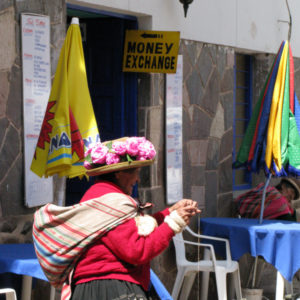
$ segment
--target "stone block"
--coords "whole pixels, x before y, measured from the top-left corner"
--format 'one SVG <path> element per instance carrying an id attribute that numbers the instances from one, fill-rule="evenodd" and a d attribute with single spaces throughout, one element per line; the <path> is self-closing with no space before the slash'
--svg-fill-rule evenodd
<path id="1" fill-rule="evenodd" d="M 165 171 L 164 173 L 165 167 L 165 156 L 163 151 L 159 151 L 157 154 L 154 165 L 153 164 L 155 172 L 156 173 L 152 174 L 152 178 L 155 179 L 155 184 L 152 185 L 157 186 L 163 186 L 165 181 Z"/>
<path id="2" fill-rule="evenodd" d="M 205 87 L 207 83 L 213 68 L 213 65 L 210 52 L 209 47 L 205 45 L 202 49 L 201 53 L 197 62 L 197 65 L 200 75 L 204 88 Z"/>
<path id="3" fill-rule="evenodd" d="M 217 205 L 218 205 L 217 210 L 217 216 L 220 217 L 235 217 L 235 211 L 234 207 L 233 197 L 232 193 L 228 193 L 220 195 L 219 194 Z"/>
<path id="4" fill-rule="evenodd" d="M 233 69 L 227 69 L 221 81 L 221 91 L 224 92 L 229 92 L 233 91 L 234 87 L 234 80 L 233 76 L 234 74 Z"/>
<path id="5" fill-rule="evenodd" d="M 186 81 L 186 86 L 188 91 L 190 102 L 190 104 L 195 104 L 200 105 L 201 100 L 203 93 L 203 88 L 202 84 L 198 71 L 195 69 L 194 68 L 192 72 Z"/>
<path id="6" fill-rule="evenodd" d="M 205 207 L 205 187 L 203 186 L 192 186 L 191 189 L 191 199 L 197 202 L 200 209 L 204 209 Z"/>
<path id="7" fill-rule="evenodd" d="M 147 117 L 147 137 L 149 137 L 150 141 L 154 144 L 156 148 L 160 145 L 161 145 L 161 140 L 164 135 L 164 128 L 163 119 L 164 121 L 163 115 L 163 111 L 162 107 L 152 107 L 148 110 Z"/>
<path id="8" fill-rule="evenodd" d="M 1 183 L 0 188 L 0 203 L 2 211 L 2 216 L 14 216 L 26 214 L 32 214 L 35 210 L 35 208 L 29 208 L 25 207 L 24 202 L 24 186 L 23 167 L 23 163 L 22 158 L 20 155 L 17 160 L 13 165 L 8 171 L 5 178 Z"/>
<path id="9" fill-rule="evenodd" d="M 184 45 L 182 54 L 183 56 L 183 79 L 184 83 L 186 81 L 188 77 L 191 73 L 193 69 L 193 66 L 191 62 L 190 58 L 188 54 L 188 50 L 186 49 L 186 45 L 185 47 Z"/>
<path id="10" fill-rule="evenodd" d="M 14 0 L 1 0 L 0 3 L 0 10 L 4 10 L 8 8 L 13 6 L 14 4 Z"/>
<path id="11" fill-rule="evenodd" d="M 22 13 L 23 12 L 28 12 L 40 14 L 46 13 L 44 9 L 45 9 L 45 2 L 48 0 L 35 1 L 37 0 L 27 0 L 25 1 L 16 1 L 16 12 L 18 15 Z"/>
<path id="12" fill-rule="evenodd" d="M 201 52 L 203 47 L 203 43 L 198 43 L 193 41 L 187 40 L 184 41 L 184 42 L 186 50 L 187 50 L 187 54 L 191 63 L 192 66 L 196 65 L 198 58 Z"/>
<path id="13" fill-rule="evenodd" d="M 7 115 L 9 119 L 13 121 L 14 125 L 19 129 L 19 128 L 23 127 L 22 120 L 23 107 L 22 92 L 22 76 L 21 69 L 16 66 L 14 66 L 11 73 L 10 78 L 10 89 L 8 98 L 7 111 Z"/>
<path id="14" fill-rule="evenodd" d="M 206 45 L 209 47 L 210 53 L 212 60 L 213 64 L 216 65 L 217 65 L 217 59 L 218 61 L 217 54 L 218 56 L 219 47 L 215 45 L 210 44 Z"/>
<path id="15" fill-rule="evenodd" d="M 6 118 L 1 118 L 0 121 L 0 150 L 2 145 L 2 144 L 4 141 L 5 132 L 6 132 L 9 122 L 8 121 Z"/>
<path id="16" fill-rule="evenodd" d="M 0 43 L 0 70 L 6 70 L 11 68 L 15 60 L 16 55 L 16 51 L 15 38 L 16 40 L 15 31 L 15 12 L 13 6 L 12 6 L 0 12 L 0 32 L 1 40 L 6 42 Z"/>
<path id="17" fill-rule="evenodd" d="M 206 217 L 213 217 L 217 216 L 217 205 L 218 185 L 218 176 L 217 172 L 214 172 L 210 171 L 205 173 L 206 184 L 205 187 L 205 208 L 202 213 L 201 216 Z"/>
<path id="18" fill-rule="evenodd" d="M 217 61 L 216 64 L 219 76 L 219 78 L 223 78 L 224 72 L 225 72 L 226 64 L 226 49 L 223 47 L 218 47 L 217 57 Z"/>
<path id="19" fill-rule="evenodd" d="M 204 139 L 209 137 L 212 120 L 212 118 L 206 113 L 202 110 L 197 107 L 193 107 L 192 114 L 192 120 L 190 136 L 191 139 Z"/>
<path id="20" fill-rule="evenodd" d="M 51 74 L 54 75 L 56 70 L 61 48 L 64 42 L 66 34 L 66 25 L 64 24 L 52 24 L 52 21 L 51 24 L 50 39 L 51 47 L 50 51 L 51 59 Z"/>
<path id="21" fill-rule="evenodd" d="M 187 87 L 187 86 L 183 81 L 182 92 L 182 96 L 183 94 L 182 99 L 183 107 L 187 107 L 186 108 L 190 106 L 190 99 Z"/>
<path id="22" fill-rule="evenodd" d="M 203 97 L 201 101 L 201 106 L 204 110 L 209 112 L 210 114 L 215 115 L 216 113 L 217 106 L 219 102 L 220 98 L 219 96 L 220 92 L 220 83 L 219 76 L 216 70 L 215 70 L 210 78 L 206 88 L 205 87 L 205 92 Z"/>
<path id="23" fill-rule="evenodd" d="M 33 217 L 32 213 L 27 215 L 9 216 L 8 216 L 1 218 L 0 219 L 0 243 L 32 243 L 32 231 Z M 9 231 L 4 229 L 7 229 L 8 224 L 12 225 L 9 229 Z"/>
<path id="24" fill-rule="evenodd" d="M 8 72 L 0 72 L 0 111 L 0 118 L 5 116 L 6 112 L 7 101 L 8 99 L 9 87 Z"/>
<path id="25" fill-rule="evenodd" d="M 232 190 L 232 157 L 231 157 L 227 159 L 220 164 L 219 165 L 218 171 L 219 177 L 219 192 L 222 193 L 231 192 Z"/>
<path id="26" fill-rule="evenodd" d="M 166 207 L 164 199 L 165 199 L 164 194 L 164 188 L 162 187 L 153 187 L 155 188 L 145 189 L 145 193 L 146 197 L 145 201 L 150 202 L 154 204 L 154 206 L 152 210 L 152 214 L 153 213 L 163 210 Z"/>
<path id="27" fill-rule="evenodd" d="M 190 162 L 190 164 L 194 166 L 198 165 L 202 165 L 205 164 L 206 158 L 207 156 L 208 140 L 192 140 L 187 143 L 187 150 Z"/>
<path id="28" fill-rule="evenodd" d="M 142 108 L 139 108 L 138 111 L 138 124 L 139 132 L 140 130 L 144 132 L 146 128 L 146 109 Z"/>
<path id="29" fill-rule="evenodd" d="M 226 157 L 230 155 L 232 155 L 233 145 L 233 134 L 232 130 L 228 130 L 223 136 L 221 141 L 220 154 L 220 160 L 222 160 Z"/>
<path id="30" fill-rule="evenodd" d="M 156 106 L 160 104 L 160 78 L 159 74 L 153 74 L 152 76 L 152 80 L 151 97 L 151 106 Z"/>
<path id="31" fill-rule="evenodd" d="M 232 68 L 232 69 L 234 68 L 235 60 L 235 53 L 233 49 L 229 50 L 227 50 L 227 58 L 226 56 L 227 61 L 226 64 L 228 68 Z"/>
<path id="32" fill-rule="evenodd" d="M 295 72 L 299 72 L 300 68 L 300 59 L 295 57 L 294 58 L 294 68 Z"/>
<path id="33" fill-rule="evenodd" d="M 214 138 L 210 138 L 208 141 L 208 146 L 206 164 L 206 170 L 212 170 L 216 171 L 218 167 L 220 151 L 220 142 L 219 140 Z"/>
<path id="34" fill-rule="evenodd" d="M 216 113 L 211 125 L 210 136 L 212 137 L 219 138 L 219 139 L 223 136 L 224 132 L 224 111 L 222 105 L 219 103 L 218 102 Z"/>
<path id="35" fill-rule="evenodd" d="M 139 107 L 150 106 L 151 104 L 150 94 L 151 80 L 151 75 L 147 73 L 139 73 L 138 77 L 138 103 Z"/>
<path id="36" fill-rule="evenodd" d="M 191 183 L 191 176 L 192 174 L 191 169 L 192 171 L 191 163 L 189 159 L 189 155 L 183 155 L 182 160 L 183 169 L 182 167 L 183 188 L 183 197 L 186 198 L 191 198 L 191 186 L 190 181 Z M 188 148 L 184 143 L 183 152 L 184 153 L 188 153 Z"/>
<path id="37" fill-rule="evenodd" d="M 50 16 L 51 16 L 51 23 L 54 24 L 65 24 L 66 22 L 65 15 L 66 17 L 66 5 L 64 0 L 54 0 L 50 1 L 44 0 L 44 13 Z"/>
<path id="38" fill-rule="evenodd" d="M 10 125 L 7 129 L 4 141 L 3 140 L 3 145 L 1 149 L 0 156 L 0 166 L 1 164 L 0 173 L 0 182 L 6 174 L 6 173 L 12 166 L 16 160 L 19 154 L 20 148 L 20 139 L 19 134 L 16 129 L 12 126 Z"/>
<path id="39" fill-rule="evenodd" d="M 231 92 L 224 94 L 220 97 L 222 105 L 224 109 L 224 130 L 226 131 L 233 126 L 233 117 L 234 109 L 233 93 Z"/>
<path id="40" fill-rule="evenodd" d="M 187 110 L 185 109 L 183 109 L 182 112 L 182 143 L 185 144 L 190 138 L 191 127 L 191 123 L 190 116 Z"/>
<path id="41" fill-rule="evenodd" d="M 192 166 L 191 169 L 191 174 L 190 185 L 201 186 L 205 185 L 205 175 L 204 170 L 205 172 L 204 166 Z"/>

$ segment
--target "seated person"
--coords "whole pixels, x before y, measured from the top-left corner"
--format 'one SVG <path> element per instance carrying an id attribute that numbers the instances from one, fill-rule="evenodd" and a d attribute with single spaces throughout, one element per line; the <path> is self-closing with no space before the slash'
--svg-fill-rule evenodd
<path id="1" fill-rule="evenodd" d="M 270 186 L 267 187 L 266 192 L 265 204 L 264 208 L 263 219 L 277 219 L 293 221 L 297 221 L 296 216 L 296 212 L 292 206 L 292 201 L 299 198 L 300 194 L 300 182 L 292 178 L 283 178 L 278 185 L 274 187 Z M 237 211 L 240 216 L 246 218 L 259 218 L 263 194 L 264 187 L 265 183 L 261 183 L 249 191 L 238 196 L 234 201 L 236 205 Z"/>

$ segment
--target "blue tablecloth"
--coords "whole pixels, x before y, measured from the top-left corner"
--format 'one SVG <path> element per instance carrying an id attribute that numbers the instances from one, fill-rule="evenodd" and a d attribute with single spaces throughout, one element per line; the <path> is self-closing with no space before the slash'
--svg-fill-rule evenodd
<path id="1" fill-rule="evenodd" d="M 4 273 L 8 272 L 21 275 L 26 275 L 47 281 L 47 279 L 44 274 L 40 266 L 35 253 L 34 248 L 32 244 L 0 244 L 0 273 Z"/>
<path id="2" fill-rule="evenodd" d="M 47 279 L 44 274 L 37 259 L 34 249 L 33 244 L 0 244 L 0 273 L 4 273 L 8 272 L 21 275 L 26 275 L 47 281 Z M 172 298 L 159 279 L 151 269 L 150 275 L 150 279 L 157 293 L 162 300 L 168 300 Z"/>
<path id="3" fill-rule="evenodd" d="M 234 260 L 238 260 L 244 253 L 249 253 L 253 256 L 262 256 L 268 262 L 274 266 L 287 280 L 291 282 L 294 275 L 300 267 L 300 223 L 276 220 L 263 220 L 263 224 L 259 224 L 257 219 L 218 218 L 202 218 L 200 221 L 201 234 L 228 238 L 230 242 L 231 253 Z"/>

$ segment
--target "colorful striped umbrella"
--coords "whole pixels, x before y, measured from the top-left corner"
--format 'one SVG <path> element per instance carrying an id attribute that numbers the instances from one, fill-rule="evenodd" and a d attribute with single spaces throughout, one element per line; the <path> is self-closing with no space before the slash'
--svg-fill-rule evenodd
<path id="1" fill-rule="evenodd" d="M 300 106 L 294 88 L 294 66 L 292 53 L 289 41 L 283 41 L 279 49 L 258 101 L 255 107 L 235 162 L 234 161 L 233 168 L 237 168 L 245 166 L 252 172 L 258 172 L 263 169 L 267 177 L 263 192 L 262 201 L 260 210 L 259 225 L 263 221 L 264 206 L 266 195 L 266 191 L 272 176 L 300 176 Z M 252 289 L 255 285 L 257 262 L 258 257 L 256 257 L 254 265 L 254 272 L 252 280 Z"/>
<path id="2" fill-rule="evenodd" d="M 265 191 L 270 181 L 271 176 L 300 176 L 300 106 L 294 88 L 294 66 L 292 53 L 289 41 L 283 41 L 276 56 L 258 101 L 255 107 L 235 162 L 234 161 L 233 168 L 237 168 L 245 166 L 252 172 L 259 172 L 262 168 L 268 178 L 265 185 L 260 213 L 260 224 L 262 222 L 265 198 Z"/>
<path id="3" fill-rule="evenodd" d="M 294 88 L 294 64 L 290 45 L 288 41 L 283 41 L 280 47 L 259 99 L 256 105 L 248 126 L 241 146 L 238 153 L 237 158 L 233 165 L 234 169 L 243 166 L 247 166 L 248 170 L 252 172 L 257 172 L 261 169 L 264 169 L 266 175 L 281 176 L 286 176 L 291 175 L 295 176 L 300 175 L 300 112 L 299 103 L 296 96 Z"/>

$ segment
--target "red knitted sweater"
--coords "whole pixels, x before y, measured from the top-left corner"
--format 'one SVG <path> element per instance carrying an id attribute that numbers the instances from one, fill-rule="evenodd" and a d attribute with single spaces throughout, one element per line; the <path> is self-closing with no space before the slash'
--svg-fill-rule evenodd
<path id="1" fill-rule="evenodd" d="M 141 285 L 144 290 L 148 290 L 150 279 L 150 261 L 168 247 L 170 241 L 174 234 L 173 230 L 163 221 L 165 216 L 169 214 L 169 210 L 165 209 L 164 211 L 156 213 L 154 217 L 159 225 L 152 233 L 147 236 L 138 236 L 137 228 L 134 218 L 112 229 L 91 246 L 87 250 L 82 256 L 75 269 L 73 277 L 75 284 L 86 282 L 99 279 L 117 279 L 132 282 Z M 108 182 L 97 182 L 87 191 L 81 200 L 81 202 L 113 192 L 123 193 L 117 186 Z"/>

